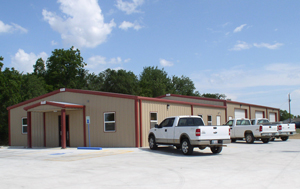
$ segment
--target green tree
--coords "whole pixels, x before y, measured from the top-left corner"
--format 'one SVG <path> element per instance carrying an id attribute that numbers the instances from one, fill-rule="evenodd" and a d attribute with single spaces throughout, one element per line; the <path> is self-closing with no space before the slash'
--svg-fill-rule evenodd
<path id="1" fill-rule="evenodd" d="M 226 97 L 226 95 L 225 94 L 213 93 L 215 94 L 209 93 L 205 93 L 200 96 L 208 98 L 222 99 L 225 99 Z"/>
<path id="2" fill-rule="evenodd" d="M 80 89 L 86 86 L 86 82 L 85 78 L 87 71 L 83 69 L 86 63 L 84 63 L 79 50 L 77 49 L 75 50 L 72 46 L 69 50 L 59 49 L 55 49 L 52 54 L 48 59 L 46 63 L 47 68 L 45 76 L 45 80 L 47 84 L 53 86 L 52 91 L 60 88 L 78 88 Z"/>
<path id="3" fill-rule="evenodd" d="M 185 76 L 177 77 L 178 76 L 173 76 L 172 79 L 172 92 L 170 93 L 175 94 L 186 95 L 191 96 L 195 96 L 195 92 L 194 94 L 195 87 L 193 81 L 189 78 Z"/>
<path id="4" fill-rule="evenodd" d="M 1 56 L 0 57 L 0 73 L 4 64 L 1 62 L 5 59 Z"/>
<path id="5" fill-rule="evenodd" d="M 143 96 L 151 97 L 155 97 L 163 95 L 172 92 L 172 85 L 171 80 L 163 69 L 162 70 L 157 68 L 158 67 L 144 67 L 143 71 L 140 76 L 139 85 L 141 89 L 140 95 Z"/>
<path id="6" fill-rule="evenodd" d="M 39 58 L 36 62 L 35 66 L 34 64 L 33 66 L 34 70 L 33 74 L 38 76 L 39 77 L 44 77 L 46 72 L 45 67 L 45 63 L 43 59 L 41 58 Z"/>
<path id="7" fill-rule="evenodd" d="M 8 114 L 7 107 L 14 105 L 22 101 L 21 90 L 22 74 L 13 68 L 9 69 L 10 68 L 5 68 L 4 72 L 0 71 L 0 125 L 0 143 L 7 145 L 8 143 Z"/>
<path id="8" fill-rule="evenodd" d="M 87 74 L 85 80 L 86 80 L 86 84 L 83 88 L 83 89 L 88 90 L 90 90 L 101 91 L 103 88 L 104 79 L 101 73 L 97 75 L 93 73 L 92 74 L 88 73 L 90 74 Z"/>
<path id="9" fill-rule="evenodd" d="M 33 74 L 25 74 L 27 75 L 22 75 L 21 91 L 22 101 L 25 101 L 42 95 L 47 93 L 47 87 L 43 77 L 38 77 L 37 75 Z"/>
<path id="10" fill-rule="evenodd" d="M 138 95 L 139 91 L 139 82 L 137 77 L 134 73 L 130 71 L 128 72 L 124 70 L 114 70 L 108 69 L 103 72 L 99 74 L 101 78 L 102 77 L 104 82 L 102 87 L 102 91 L 120 93 L 125 94 Z"/>
<path id="11" fill-rule="evenodd" d="M 283 121 L 289 119 L 289 118 L 293 119 L 295 116 L 294 115 L 289 113 L 285 110 L 280 110 L 280 120 Z"/>

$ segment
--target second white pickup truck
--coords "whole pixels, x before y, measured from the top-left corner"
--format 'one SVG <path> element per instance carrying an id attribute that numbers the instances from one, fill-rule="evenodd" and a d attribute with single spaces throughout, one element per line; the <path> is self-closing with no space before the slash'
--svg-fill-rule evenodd
<path id="1" fill-rule="evenodd" d="M 295 123 L 287 123 L 273 122 L 269 122 L 269 120 L 265 118 L 261 118 L 257 119 L 252 119 L 251 122 L 254 125 L 263 124 L 261 125 L 268 126 L 277 126 L 278 130 L 277 128 L 278 131 L 272 139 L 271 137 L 271 141 L 272 141 L 276 138 L 281 138 L 282 141 L 287 141 L 289 138 L 289 136 L 294 135 L 296 132 L 296 127 Z"/>
<path id="2" fill-rule="evenodd" d="M 231 130 L 231 141 L 234 142 L 237 140 L 243 140 L 244 137 L 247 143 L 254 143 L 255 140 L 257 140 L 261 139 L 263 143 L 268 143 L 272 137 L 274 137 L 277 132 L 277 126 L 273 126 L 255 125 L 251 125 L 250 119 L 246 119 L 242 118 L 240 119 L 233 119 L 228 121 L 225 125 L 226 125 L 230 126 Z"/>
<path id="3" fill-rule="evenodd" d="M 201 117 L 197 116 L 176 116 L 172 117 L 165 118 L 158 126 L 156 123 L 155 127 L 150 129 L 148 137 L 149 145 L 150 149 L 154 150 L 159 145 L 174 145 L 177 149 L 181 149 L 184 155 L 189 155 L 193 153 L 194 147 L 198 147 L 202 150 L 209 146 L 213 153 L 220 153 L 224 144 L 230 143 L 230 128 L 227 126 L 204 126 L 204 123 Z"/>

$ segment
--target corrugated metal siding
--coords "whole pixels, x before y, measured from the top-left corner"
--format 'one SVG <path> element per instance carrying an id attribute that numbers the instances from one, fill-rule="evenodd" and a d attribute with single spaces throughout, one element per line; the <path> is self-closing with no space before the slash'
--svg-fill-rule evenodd
<path id="1" fill-rule="evenodd" d="M 221 116 L 221 125 L 226 123 L 225 118 L 225 109 L 213 108 L 206 107 L 194 106 L 194 115 L 202 115 L 205 123 L 207 125 L 208 122 L 207 121 L 208 115 L 212 116 L 212 125 L 217 125 L 216 117 L 217 115 Z"/>
<path id="2" fill-rule="evenodd" d="M 173 116 L 184 115 L 191 115 L 191 106 L 189 105 L 174 104 L 170 103 L 166 103 L 150 101 L 142 101 L 142 124 L 143 128 L 142 135 L 143 140 L 142 143 L 144 147 L 149 145 L 148 144 L 148 135 L 150 128 L 150 112 L 157 112 L 158 125 L 161 121 L 162 121 L 167 117 Z M 167 104 L 171 105 L 170 106 L 169 109 L 167 109 Z"/>
<path id="3" fill-rule="evenodd" d="M 27 134 L 22 134 L 22 119 L 23 117 L 27 117 L 27 112 L 19 108 L 9 110 L 11 111 L 10 115 L 11 131 L 11 145 L 14 146 L 27 146 Z"/>
<path id="4" fill-rule="evenodd" d="M 46 118 L 46 147 L 58 147 L 59 145 L 59 131 L 58 122 L 59 124 L 58 118 L 61 113 L 59 112 L 48 112 L 45 114 Z"/>
<path id="5" fill-rule="evenodd" d="M 69 115 L 69 129 L 70 143 L 70 147 L 83 147 L 84 145 L 84 140 L 83 117 L 83 110 L 77 110 L 73 111 L 66 111 L 66 115 Z"/>
<path id="6" fill-rule="evenodd" d="M 32 128 L 32 146 L 39 147 L 43 147 L 44 145 L 44 134 L 43 117 L 43 113 L 32 112 L 31 114 Z"/>
<path id="7" fill-rule="evenodd" d="M 187 102 L 197 103 L 204 104 L 215 105 L 224 106 L 224 103 L 223 102 L 215 101 L 204 100 L 198 99 L 187 98 L 179 97 L 169 96 L 167 96 L 162 99 L 164 99 L 173 100 Z"/>

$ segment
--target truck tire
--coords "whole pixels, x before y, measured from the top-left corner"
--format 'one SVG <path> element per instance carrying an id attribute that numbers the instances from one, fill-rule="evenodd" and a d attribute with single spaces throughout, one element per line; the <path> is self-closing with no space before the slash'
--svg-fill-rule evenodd
<path id="1" fill-rule="evenodd" d="M 199 146 L 200 151 L 201 150 L 203 150 L 207 147 L 205 146 Z"/>
<path id="2" fill-rule="evenodd" d="M 221 152 L 222 150 L 222 146 L 211 146 L 210 148 L 212 152 L 212 153 L 217 154 Z"/>
<path id="3" fill-rule="evenodd" d="M 268 143 L 270 140 L 270 138 L 263 138 L 261 139 L 263 143 Z"/>
<path id="4" fill-rule="evenodd" d="M 157 149 L 157 145 L 155 139 L 155 138 L 152 134 L 149 138 L 149 146 L 151 150 L 156 150 Z"/>
<path id="5" fill-rule="evenodd" d="M 275 139 L 275 137 L 273 137 L 269 140 L 272 141 L 276 140 Z"/>
<path id="6" fill-rule="evenodd" d="M 283 141 L 287 141 L 289 138 L 289 136 L 284 136 L 286 137 L 281 137 L 282 142 Z"/>
<path id="7" fill-rule="evenodd" d="M 254 139 L 255 141 L 253 134 L 251 133 L 247 133 L 246 132 L 245 137 L 246 142 L 251 144 L 254 143 Z"/>
<path id="8" fill-rule="evenodd" d="M 191 155 L 193 152 L 193 146 L 191 146 L 189 140 L 187 139 L 183 139 L 181 143 L 181 149 L 183 154 L 186 155 Z"/>

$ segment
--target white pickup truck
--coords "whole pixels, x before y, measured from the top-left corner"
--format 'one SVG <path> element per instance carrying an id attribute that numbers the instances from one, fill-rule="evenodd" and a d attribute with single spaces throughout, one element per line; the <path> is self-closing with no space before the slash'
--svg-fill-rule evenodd
<path id="1" fill-rule="evenodd" d="M 289 137 L 290 136 L 295 134 L 296 132 L 296 127 L 295 123 L 286 123 L 286 124 L 278 122 L 269 122 L 269 120 L 265 118 L 261 118 L 257 119 L 252 119 L 251 122 L 254 125 L 263 124 L 261 125 L 268 126 L 277 126 L 278 130 L 277 128 L 278 131 L 275 136 L 276 137 L 271 138 L 271 142 L 272 141 L 276 138 L 281 138 L 282 141 L 287 141 Z"/>
<path id="2" fill-rule="evenodd" d="M 231 141 L 234 142 L 237 140 L 243 140 L 244 137 L 247 143 L 254 143 L 255 140 L 257 140 L 261 139 L 263 143 L 268 143 L 272 137 L 274 137 L 277 132 L 277 126 L 251 125 L 251 123 L 249 119 L 240 118 L 242 119 L 233 119 L 228 121 L 225 125 L 226 125 L 230 126 L 231 130 Z"/>
<path id="3" fill-rule="evenodd" d="M 225 146 L 224 144 L 230 143 L 230 128 L 227 126 L 205 126 L 202 118 L 198 116 L 176 116 L 172 117 L 165 118 L 158 126 L 156 123 L 155 127 L 150 129 L 148 137 L 149 145 L 150 149 L 154 150 L 159 145 L 174 145 L 177 149 L 181 149 L 184 155 L 189 155 L 193 153 L 194 147 L 198 147 L 202 150 L 209 146 L 213 153 L 219 153 L 222 151 L 222 147 Z"/>

